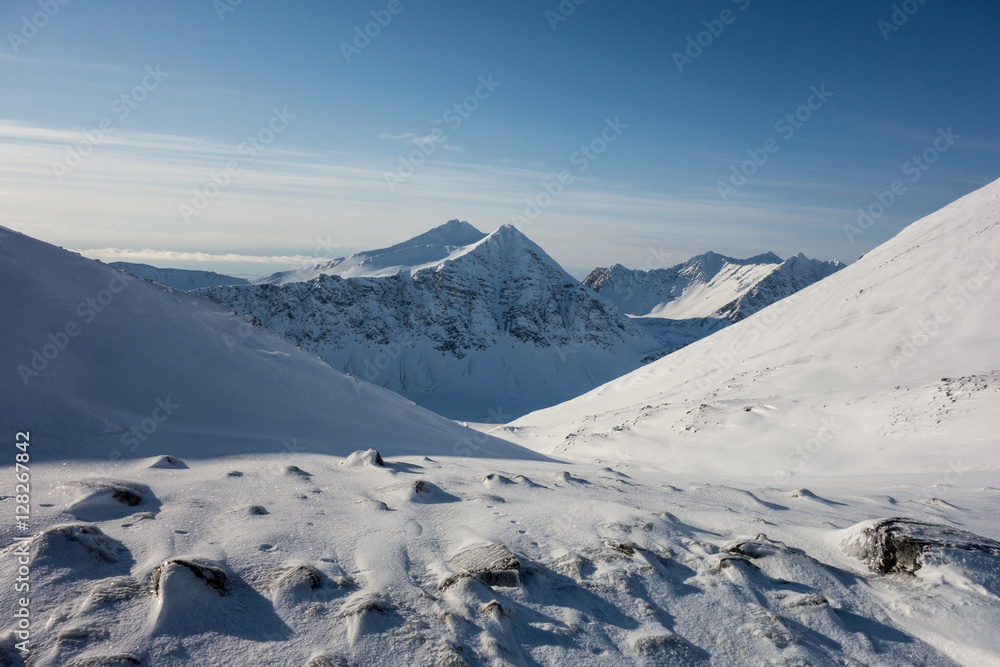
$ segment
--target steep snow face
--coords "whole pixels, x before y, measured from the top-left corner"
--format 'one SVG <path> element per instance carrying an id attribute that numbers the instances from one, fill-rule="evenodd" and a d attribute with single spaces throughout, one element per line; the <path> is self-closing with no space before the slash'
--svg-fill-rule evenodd
<path id="1" fill-rule="evenodd" d="M 111 267 L 125 271 L 135 276 L 163 284 L 170 287 L 189 291 L 206 287 L 218 285 L 230 285 L 249 284 L 248 280 L 241 278 L 220 274 L 213 272 L 167 268 L 159 268 L 146 264 L 123 262 L 109 263 Z"/>
<path id="2" fill-rule="evenodd" d="M 782 479 L 807 472 L 931 471 L 951 475 L 970 468 L 996 468 L 997 417 L 1000 412 L 1000 338 L 995 334 L 1000 315 L 1000 180 L 915 223 L 853 265 L 740 322 L 566 404 L 521 418 L 505 434 L 542 451 L 559 452 L 587 459 L 632 459 L 675 470 L 720 472 L 735 469 Z"/>
<path id="3" fill-rule="evenodd" d="M 229 309 L 258 318 L 265 327 L 316 353 L 338 369 L 389 388 L 447 416 L 464 419 L 503 421 L 516 414 L 561 402 L 638 367 L 645 356 L 661 347 L 659 342 L 565 272 L 554 260 L 513 226 L 507 225 L 477 242 L 451 252 L 445 260 L 384 277 L 345 279 L 324 274 L 307 282 L 208 288 L 202 293 Z"/>
<path id="4" fill-rule="evenodd" d="M 355 254 L 345 258 L 337 259 L 314 266 L 277 273 L 251 281 L 262 284 L 281 284 L 307 281 L 323 275 L 333 275 L 346 278 L 389 276 L 443 260 L 457 250 L 481 240 L 487 236 L 468 223 L 455 219 L 406 241 L 389 247 Z"/>
<path id="5" fill-rule="evenodd" d="M 470 431 L 416 406 L 394 393 L 345 376 L 276 334 L 252 325 L 204 298 L 146 281 L 7 229 L 0 229 L 0 305 L 6 316 L 0 332 L 0 392 L 4 399 L 0 427 L 4 432 L 31 431 L 33 446 L 32 460 L 75 459 L 113 460 L 158 455 L 164 442 L 172 442 L 172 455 L 201 458 L 233 453 L 303 451 L 346 455 L 357 448 L 376 447 L 385 453 L 440 454 L 476 453 L 493 456 L 535 456 L 517 447 Z"/>
<path id="6" fill-rule="evenodd" d="M 617 264 L 608 269 L 595 269 L 583 282 L 629 315 L 643 317 L 658 317 L 678 320 L 708 318 L 738 321 L 767 305 L 790 295 L 806 286 L 843 268 L 843 264 L 835 260 L 830 262 L 811 260 L 800 254 L 783 262 L 775 253 L 767 253 L 746 259 L 737 259 L 710 252 L 670 268 L 647 271 L 629 269 Z"/>

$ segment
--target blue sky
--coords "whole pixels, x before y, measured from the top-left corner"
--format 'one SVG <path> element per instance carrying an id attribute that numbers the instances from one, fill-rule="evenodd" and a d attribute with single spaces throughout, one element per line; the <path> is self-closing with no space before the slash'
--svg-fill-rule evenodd
<path id="1" fill-rule="evenodd" d="M 283 3 L 243 0 L 102 1 L 8 0 L 0 11 L 0 174 L 0 223 L 90 256 L 252 274 L 397 242 L 456 217 L 487 231 L 513 221 L 575 275 L 615 262 L 642 268 L 673 264 L 708 249 L 744 257 L 768 250 L 849 261 L 894 235 L 905 225 L 1000 176 L 1000 4 L 979 0 L 884 2 L 764 2 L 757 0 L 657 3 L 387 0 Z M 900 194 L 864 227 L 846 228 L 898 180 Z M 933 165 L 911 161 L 924 153 Z"/>

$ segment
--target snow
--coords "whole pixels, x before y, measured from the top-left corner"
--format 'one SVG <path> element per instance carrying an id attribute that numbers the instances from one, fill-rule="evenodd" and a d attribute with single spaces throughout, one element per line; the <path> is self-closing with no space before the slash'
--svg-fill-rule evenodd
<path id="1" fill-rule="evenodd" d="M 778 300 L 790 296 L 799 290 L 840 270 L 845 265 L 835 260 L 829 262 L 807 258 L 801 253 L 785 261 L 771 252 L 745 259 L 738 259 L 709 252 L 669 268 L 646 271 L 628 269 L 618 263 L 608 269 L 596 268 L 583 282 L 631 316 L 663 318 L 673 320 L 722 320 L 737 321 Z"/>
<path id="2" fill-rule="evenodd" d="M 123 262 L 113 262 L 108 266 L 125 271 L 133 275 L 177 289 L 190 291 L 210 286 L 248 284 L 248 280 L 213 272 L 168 268 L 159 268 L 146 264 Z"/>
<path id="3" fill-rule="evenodd" d="M 357 449 L 376 448 L 387 454 L 481 454 L 536 457 L 526 450 L 481 435 L 420 408 L 391 392 L 345 376 L 276 334 L 255 326 L 201 297 L 146 281 L 4 228 L 0 248 L 0 302 L 4 313 L 21 315 L 7 321 L 2 329 L 0 393 L 5 399 L 0 425 L 7 433 L 29 430 L 41 444 L 35 456 L 48 460 L 146 458 L 167 453 L 183 460 L 239 453 L 301 451 L 345 455 Z M 163 442 L 177 441 L 171 453 L 162 451 Z"/>
<path id="4" fill-rule="evenodd" d="M 0 240 L 0 276 L 4 311 L 23 315 L 2 327 L 3 432 L 32 430 L 31 602 L 33 667 L 140 665 L 634 665 L 1000 665 L 1000 529 L 995 521 L 1000 485 L 995 453 L 1000 347 L 995 332 L 999 292 L 990 269 L 1000 238 L 1000 180 L 915 224 L 853 265 L 791 297 L 579 398 L 502 426 L 480 424 L 505 441 L 442 419 L 385 390 L 347 378 L 296 346 L 192 294 L 137 280 L 125 283 L 115 270 L 9 231 Z M 25 387 L 15 368 L 72 319 L 81 329 Z M 10 519 L 0 524 L 0 578 L 14 582 L 19 558 Z M 135 451 L 111 460 L 128 427 L 149 417 L 156 426 Z M 0 664 L 22 665 L 9 615 L 0 627 Z M 75 309 L 111 285 L 118 291 L 90 323 Z M 18 592 L 0 587 L 0 607 L 14 610 Z M 488 245 L 453 260 L 481 262 Z M 12 518 L 14 499 L 6 495 L 0 504 Z"/>
<path id="5" fill-rule="evenodd" d="M 575 464 L 445 457 L 386 458 L 384 466 L 345 466 L 329 454 L 271 454 L 193 460 L 187 469 L 148 468 L 145 461 L 42 463 L 34 469 L 38 505 L 34 568 L 35 666 L 62 665 L 126 653 L 150 665 L 302 665 L 322 654 L 336 664 L 469 665 L 746 664 L 999 664 L 1000 649 L 993 630 L 1000 621 L 996 561 L 981 553 L 925 565 L 914 575 L 877 575 L 840 543 L 876 517 L 907 516 L 996 538 L 995 508 L 1000 491 L 983 486 L 997 475 L 969 472 L 959 485 L 935 484 L 933 475 L 812 479 L 809 493 L 796 493 L 743 478 L 716 479 Z M 50 480 L 85 478 L 96 468 L 151 489 L 162 504 L 155 513 L 137 512 L 73 528 L 65 504 L 46 490 Z M 438 502 L 422 502 L 410 492 L 418 481 L 431 485 L 442 495 Z M 0 574 L 12 578 L 17 559 L 0 559 Z M 9 586 L 0 593 L 2 604 L 11 605 Z M 513 483 L 487 485 L 490 474 Z M 309 475 L 282 473 L 291 464 Z M 927 502 L 932 494 L 948 504 Z M 246 512 L 256 504 L 267 512 Z"/>
<path id="6" fill-rule="evenodd" d="M 214 287 L 199 291 L 228 309 L 257 319 L 265 327 L 318 355 L 336 369 L 397 392 L 427 408 L 451 418 L 502 423 L 526 412 L 567 400 L 640 366 L 648 356 L 678 347 L 673 338 L 662 339 L 637 325 L 571 276 L 540 247 L 509 224 L 465 246 L 449 249 L 448 256 L 379 277 L 343 277 L 323 274 L 304 282 L 289 282 L 289 277 L 272 284 Z M 402 252 L 412 259 L 413 240 L 394 246 L 400 250 L 365 253 L 367 259 L 391 257 L 394 263 Z M 429 259 L 424 250 L 443 253 L 442 245 L 421 246 L 420 260 Z M 428 233 L 437 240 L 451 224 Z M 465 222 L 461 233 L 474 231 Z"/>
<path id="7" fill-rule="evenodd" d="M 253 280 L 257 284 L 282 284 L 310 281 L 322 275 L 339 276 L 345 278 L 370 277 L 382 277 L 411 272 L 420 267 L 431 265 L 444 259 L 464 247 L 476 243 L 487 236 L 467 222 L 455 219 L 404 242 L 385 248 L 359 253 L 313 266 L 273 274 Z"/>
<path id="8" fill-rule="evenodd" d="M 1000 339 L 994 333 L 1000 310 L 1000 280 L 996 280 L 1000 250 L 1000 182 L 996 182 L 919 221 L 854 264 L 776 304 L 660 360 L 561 405 L 523 417 L 497 432 L 536 450 L 577 459 L 627 461 L 673 472 L 723 474 L 734 469 L 784 482 L 798 475 L 823 473 L 860 474 L 874 470 L 938 472 L 996 469 L 996 415 L 1000 407 Z"/>

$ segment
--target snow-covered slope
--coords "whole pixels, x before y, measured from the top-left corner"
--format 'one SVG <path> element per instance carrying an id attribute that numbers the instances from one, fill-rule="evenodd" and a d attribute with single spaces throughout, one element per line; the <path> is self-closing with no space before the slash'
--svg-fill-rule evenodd
<path id="1" fill-rule="evenodd" d="M 159 268 L 146 264 L 123 262 L 112 262 L 108 266 L 125 271 L 135 276 L 163 284 L 170 287 L 189 291 L 205 287 L 220 285 L 237 285 L 250 283 L 245 279 L 206 271 L 190 270 L 170 268 Z"/>
<path id="2" fill-rule="evenodd" d="M 272 332 L 252 326 L 204 298 L 146 281 L 10 230 L 0 229 L 0 309 L 5 314 L 0 329 L 0 395 L 3 401 L 0 428 L 5 433 L 31 430 L 34 459 L 115 459 L 153 456 L 168 442 L 175 456 L 205 458 L 230 453 L 304 451 L 344 455 L 358 448 L 377 447 L 387 453 L 454 454 L 471 451 L 465 439 L 476 434 L 427 411 L 390 392 L 347 377 Z M 492 438 L 474 451 L 493 456 L 518 456 L 530 453 Z"/>
<path id="3" fill-rule="evenodd" d="M 784 261 L 772 252 L 745 259 L 737 259 L 710 252 L 669 268 L 646 271 L 628 269 L 618 264 L 608 268 L 596 268 L 583 282 L 631 316 L 656 317 L 678 320 L 705 318 L 722 319 L 735 322 L 843 268 L 843 264 L 835 260 L 829 262 L 809 259 L 801 254 Z"/>
<path id="4" fill-rule="evenodd" d="M 588 459 L 641 461 L 663 469 L 723 473 L 734 470 L 783 478 L 804 472 L 933 471 L 997 469 L 997 416 L 1000 412 L 1000 283 L 997 261 L 1000 254 L 1000 180 L 915 223 L 853 265 L 736 324 L 570 402 L 522 418 L 504 432 L 536 449 Z"/>
<path id="5" fill-rule="evenodd" d="M 30 667 L 402 665 L 407 667 L 505 665 L 1000 665 L 1000 532 L 996 520 L 1000 472 L 978 462 L 995 460 L 995 440 L 974 441 L 996 411 L 996 381 L 968 375 L 996 361 L 996 288 L 969 282 L 981 252 L 993 250 L 1000 224 L 998 183 L 906 231 L 893 247 L 878 249 L 863 276 L 847 270 L 586 398 L 530 417 L 562 414 L 573 429 L 565 452 L 583 458 L 632 459 L 613 464 L 528 460 L 522 451 L 441 420 L 380 389 L 353 383 L 295 347 L 192 296 L 138 280 L 126 282 L 112 269 L 0 229 L 0 302 L 8 316 L 0 326 L 2 426 L 14 459 L 16 432 L 30 429 L 31 514 L 23 528 L 14 522 L 16 496 L 0 496 L 0 578 L 13 584 L 0 588 L 0 665 L 25 666 L 16 643 L 26 641 Z M 921 379 L 946 372 L 937 426 L 897 419 L 898 426 L 918 427 L 925 438 L 896 442 L 889 436 L 855 442 L 835 429 L 872 423 L 888 397 L 922 409 Z M 956 310 L 940 330 L 914 343 L 909 373 L 890 388 L 872 360 L 892 347 L 885 335 L 940 304 L 941 297 Z M 94 423 L 145 426 L 152 428 L 128 461 L 109 461 L 105 452 L 125 434 L 91 435 Z M 22 355 L 52 341 L 51 360 L 27 388 L 10 384 Z M 777 451 L 820 458 L 833 448 L 835 456 L 780 478 L 759 470 Z M 813 420 L 832 417 L 832 437 L 799 438 Z M 536 431 L 501 431 L 549 448 L 552 424 Z M 690 389 L 696 394 L 678 410 L 656 401 Z M 14 615 L 29 594 L 30 639 Z M 687 411 L 697 433 L 676 429 L 670 418 Z M 62 350 L 58 333 L 72 322 L 80 328 Z M 14 587 L 28 560 L 30 592 Z M 707 460 L 718 475 L 689 474 Z M 758 393 L 769 398 L 765 406 L 741 401 Z M 957 284 L 964 284 L 968 297 L 959 308 Z"/>
<path id="6" fill-rule="evenodd" d="M 537 245 L 508 224 L 476 242 L 452 250 L 444 259 L 381 277 L 346 278 L 324 274 L 305 282 L 215 287 L 200 291 L 226 308 L 259 319 L 265 327 L 319 355 L 337 369 L 391 389 L 448 417 L 481 421 L 506 421 L 511 416 L 566 400 L 638 367 L 646 356 L 662 347 L 661 341 L 641 329 L 566 272 Z M 464 224 L 456 229 L 464 234 L 472 228 Z"/>
<path id="7" fill-rule="evenodd" d="M 385 248 L 359 253 L 313 266 L 277 273 L 254 280 L 253 283 L 280 284 L 309 281 L 322 275 L 333 275 L 346 278 L 388 276 L 438 262 L 459 249 L 482 240 L 486 235 L 467 222 L 455 219 L 401 243 Z"/>

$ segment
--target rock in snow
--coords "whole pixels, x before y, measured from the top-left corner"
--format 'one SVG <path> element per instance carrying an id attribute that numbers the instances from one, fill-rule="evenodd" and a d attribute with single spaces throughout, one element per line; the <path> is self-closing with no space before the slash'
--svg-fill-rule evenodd
<path id="1" fill-rule="evenodd" d="M 947 559 L 950 552 L 975 552 L 994 557 L 1000 557 L 1000 542 L 951 527 L 905 518 L 893 518 L 873 521 L 855 528 L 850 536 L 844 538 L 842 544 L 846 552 L 862 561 L 874 571 L 882 574 L 899 573 L 915 574 L 923 565 L 925 558 L 932 557 L 936 560 Z"/>
<path id="2" fill-rule="evenodd" d="M 449 563 L 461 568 L 467 572 L 475 575 L 484 583 L 490 586 L 510 587 L 519 585 L 521 566 L 519 561 L 508 548 L 500 544 L 491 544 L 467 548 L 457 553 L 449 559 Z"/>
<path id="3" fill-rule="evenodd" d="M 311 665 L 744 665 L 1000 665 L 1000 538 L 997 525 L 996 415 L 1000 413 L 1000 293 L 988 263 L 1000 240 L 1000 181 L 915 224 L 847 269 L 798 293 L 778 317 L 771 307 L 578 399 L 497 429 L 522 448 L 447 421 L 396 396 L 350 379 L 257 326 L 243 332 L 229 313 L 202 299 L 143 281 L 131 285 L 26 384 L 16 372 L 0 375 L 8 434 L 31 429 L 31 538 L 4 527 L 0 595 L 0 662 L 24 663 L 16 649 L 19 597 L 30 595 L 32 665 Z M 0 330 L 0 359 L 12 370 L 69 320 L 77 305 L 118 273 L 10 232 L 0 245 L 1 295 L 28 317 Z M 964 304 L 916 347 L 912 324 L 950 299 Z M 81 494 L 97 502 L 93 520 L 65 523 Z M 149 468 L 154 451 L 169 451 L 185 460 L 186 469 Z M 0 497 L 11 516 L 21 499 Z M 31 593 L 15 590 L 21 576 Z"/>

